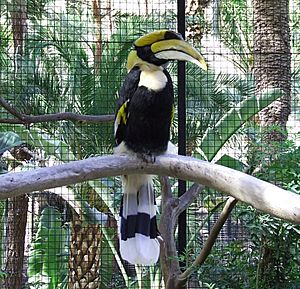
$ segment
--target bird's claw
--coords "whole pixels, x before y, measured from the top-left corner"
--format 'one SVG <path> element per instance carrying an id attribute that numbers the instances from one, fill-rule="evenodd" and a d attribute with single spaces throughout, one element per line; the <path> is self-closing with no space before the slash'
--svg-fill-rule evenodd
<path id="1" fill-rule="evenodd" d="M 154 155 L 151 153 L 142 153 L 138 155 L 144 162 L 149 163 L 154 163 L 156 159 L 155 155 Z"/>

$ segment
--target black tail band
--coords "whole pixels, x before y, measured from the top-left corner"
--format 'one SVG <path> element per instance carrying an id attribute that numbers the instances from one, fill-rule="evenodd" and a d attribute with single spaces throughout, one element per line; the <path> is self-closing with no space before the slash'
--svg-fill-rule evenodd
<path id="1" fill-rule="evenodd" d="M 120 230 L 121 234 L 121 238 L 124 242 L 125 241 L 129 238 L 134 238 L 136 233 L 139 233 L 152 239 L 153 239 L 157 238 L 158 234 L 157 224 L 156 222 L 156 218 L 155 216 L 150 219 L 150 218 L 149 214 L 143 213 L 139 213 L 136 215 L 131 215 L 127 216 L 127 219 L 121 216 L 121 226 Z"/>

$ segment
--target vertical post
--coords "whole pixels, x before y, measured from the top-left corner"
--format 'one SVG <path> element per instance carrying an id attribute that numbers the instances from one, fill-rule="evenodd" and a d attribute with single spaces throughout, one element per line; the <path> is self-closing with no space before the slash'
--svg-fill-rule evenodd
<path id="1" fill-rule="evenodd" d="M 186 75 L 185 62 L 179 60 L 178 65 L 178 127 L 178 154 L 182 155 L 186 155 Z M 178 222 L 178 253 L 180 254 L 184 253 L 186 246 L 186 239 L 187 235 L 186 226 L 186 211 L 183 211 L 179 217 Z M 182 34 L 183 38 L 185 38 L 185 0 L 178 0 L 177 5 L 177 14 L 178 32 Z M 178 191 L 178 197 L 185 193 L 186 189 L 186 182 L 182 180 L 179 180 Z M 185 266 L 185 262 L 181 260 L 180 266 L 183 267 Z"/>

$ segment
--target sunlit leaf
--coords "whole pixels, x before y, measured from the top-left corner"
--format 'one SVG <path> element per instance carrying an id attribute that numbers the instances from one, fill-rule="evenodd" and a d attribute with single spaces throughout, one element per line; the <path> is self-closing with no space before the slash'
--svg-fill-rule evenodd
<path id="1" fill-rule="evenodd" d="M 20 145 L 25 142 L 20 138 L 20 136 L 15 133 L 10 131 L 11 132 L 0 132 L 0 154 L 3 154 L 5 151 L 10 149 L 16 146 Z"/>
<path id="2" fill-rule="evenodd" d="M 254 95 L 237 104 L 231 109 L 212 127 L 208 127 L 201 141 L 201 145 L 200 147 L 203 153 L 206 155 L 207 159 L 211 161 L 216 154 L 233 134 L 248 120 L 261 110 L 266 107 L 270 104 L 277 99 L 282 96 L 283 92 L 279 89 L 269 89 L 265 91 L 258 97 Z"/>

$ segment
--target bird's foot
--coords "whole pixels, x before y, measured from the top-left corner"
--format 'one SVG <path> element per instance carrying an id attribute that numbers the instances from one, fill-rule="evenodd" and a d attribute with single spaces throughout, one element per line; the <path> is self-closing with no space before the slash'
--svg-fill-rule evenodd
<path id="1" fill-rule="evenodd" d="M 145 162 L 150 163 L 154 163 L 156 159 L 155 155 L 154 155 L 151 153 L 139 153 L 138 156 L 140 158 Z"/>

